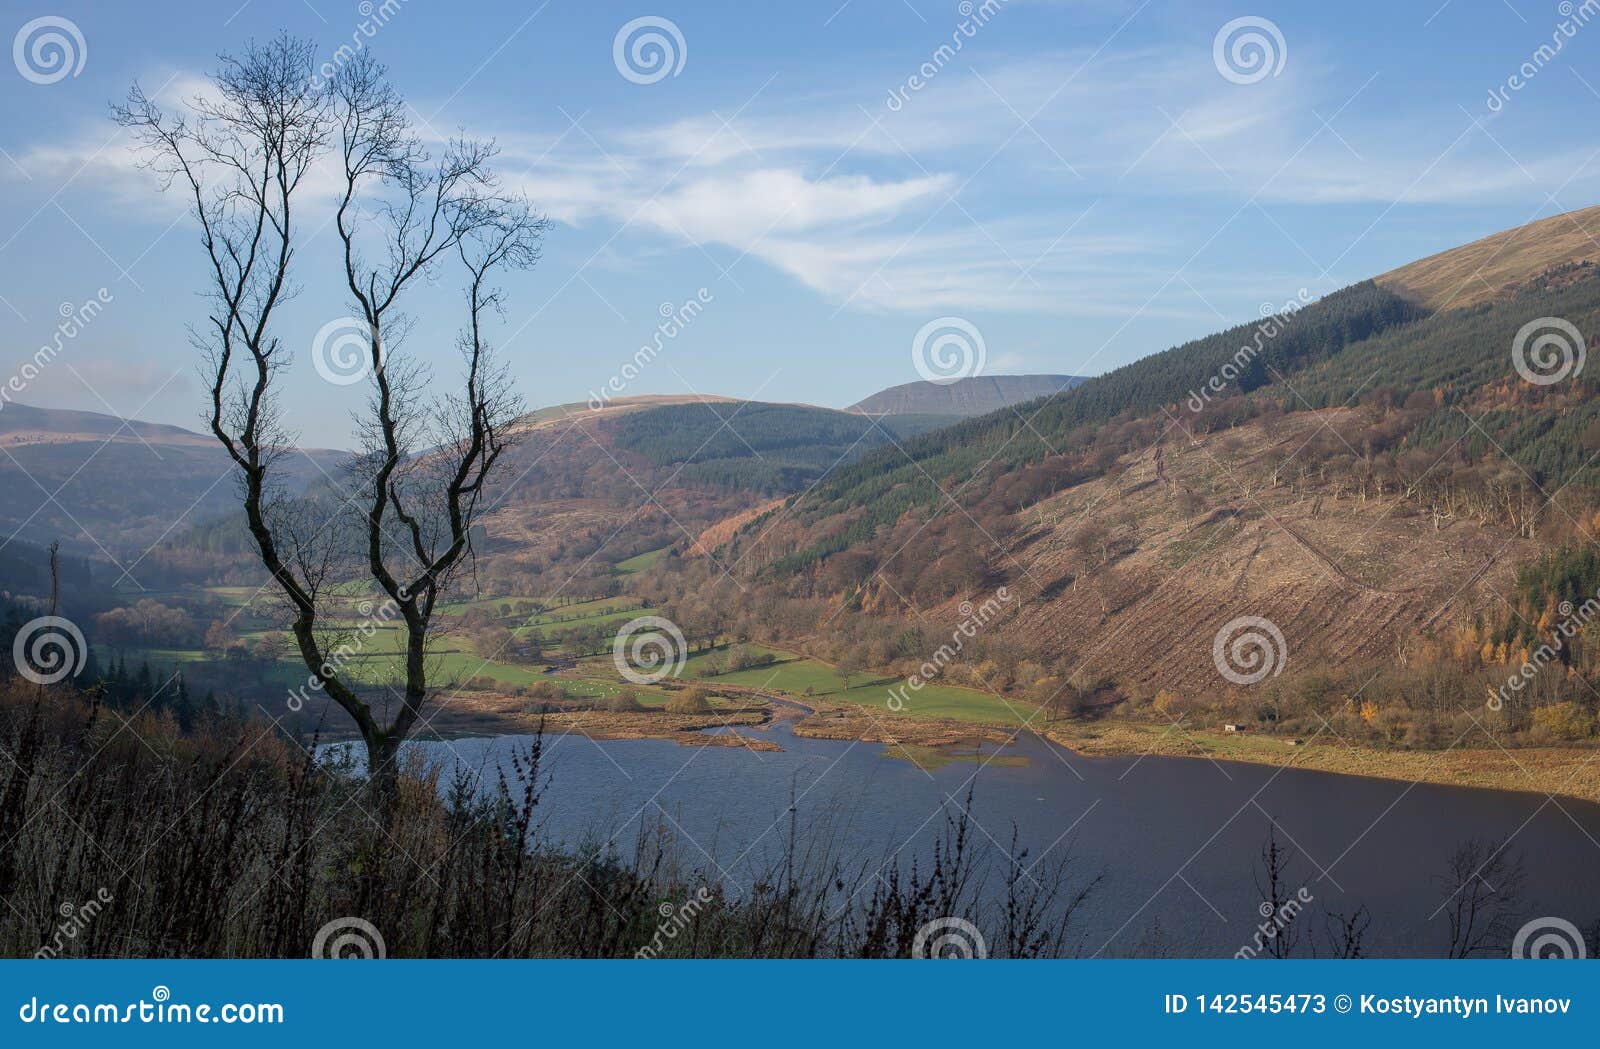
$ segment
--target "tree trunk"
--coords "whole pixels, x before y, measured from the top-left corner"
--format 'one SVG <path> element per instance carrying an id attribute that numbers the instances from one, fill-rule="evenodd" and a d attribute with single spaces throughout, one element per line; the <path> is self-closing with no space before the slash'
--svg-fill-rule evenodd
<path id="1" fill-rule="evenodd" d="M 366 739 L 368 766 L 367 795 L 371 813 L 386 830 L 392 827 L 394 813 L 398 797 L 398 755 L 401 739 L 397 736 L 382 734 Z"/>

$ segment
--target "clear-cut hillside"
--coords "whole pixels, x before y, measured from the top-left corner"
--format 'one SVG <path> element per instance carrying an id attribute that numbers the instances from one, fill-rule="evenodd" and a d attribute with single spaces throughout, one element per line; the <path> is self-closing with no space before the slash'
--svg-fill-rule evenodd
<path id="1" fill-rule="evenodd" d="M 747 524 L 717 549 L 755 584 L 876 614 L 923 614 L 957 625 L 965 607 L 1004 584 L 1019 598 L 1018 611 L 989 631 L 1049 665 L 1065 660 L 1089 678 L 1145 690 L 1221 689 L 1210 645 L 1221 626 L 1238 616 L 1262 616 L 1282 630 L 1296 671 L 1364 667 L 1458 644 L 1458 629 L 1495 629 L 1499 650 L 1525 642 L 1512 601 L 1534 602 L 1528 622 L 1537 623 L 1548 592 L 1518 575 L 1538 556 L 1585 547 L 1600 526 L 1600 395 L 1592 362 L 1530 379 L 1515 347 L 1519 333 L 1557 317 L 1593 347 L 1600 343 L 1600 278 L 1581 229 L 1600 215 L 1593 209 L 1487 238 L 1326 296 L 1265 331 L 1254 322 L 1155 354 L 1025 409 L 997 411 L 869 454 L 777 512 Z M 1469 309 L 1428 310 L 1475 273 L 1494 288 Z"/>
<path id="2" fill-rule="evenodd" d="M 1519 565 L 1542 549 L 1467 512 L 1437 516 L 1397 486 L 1359 488 L 1324 482 L 1301 449 L 1353 439 L 1367 424 L 1360 409 L 1341 408 L 1291 414 L 1269 429 L 1256 422 L 1217 433 L 1189 436 L 1175 429 L 1156 450 L 1125 455 L 1108 474 L 1028 508 L 1012 555 L 1002 559 L 1022 600 L 1006 630 L 1067 658 L 1089 676 L 1194 696 L 1224 688 L 1213 657 L 1213 640 L 1224 625 L 1242 616 L 1265 617 L 1283 633 L 1287 672 L 1364 666 L 1408 652 L 1423 633 L 1442 632 L 1476 613 L 1497 613 Z M 957 623 L 962 616 L 954 602 L 939 614 Z"/>

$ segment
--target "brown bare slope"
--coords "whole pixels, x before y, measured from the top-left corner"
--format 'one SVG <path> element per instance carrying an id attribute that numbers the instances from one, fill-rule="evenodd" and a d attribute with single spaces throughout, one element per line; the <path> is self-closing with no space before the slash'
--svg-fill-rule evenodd
<path id="1" fill-rule="evenodd" d="M 1467 307 L 1507 296 L 1534 279 L 1558 267 L 1595 263 L 1600 257 L 1600 204 L 1499 232 L 1470 243 L 1415 261 L 1376 278 L 1376 282 L 1432 310 Z"/>
<path id="2" fill-rule="evenodd" d="M 552 406 L 529 413 L 514 425 L 517 440 L 493 485 L 489 511 L 482 520 L 491 555 L 510 561 L 561 560 L 563 549 L 576 539 L 606 550 L 594 558 L 594 569 L 608 571 L 614 554 L 634 553 L 629 539 L 690 547 L 699 531 L 711 522 L 737 515 L 762 498 L 755 493 L 715 492 L 683 482 L 678 471 L 657 469 L 634 452 L 618 444 L 610 424 L 627 415 L 679 404 L 737 405 L 736 399 L 716 396 L 641 395 L 617 398 L 598 408 L 581 403 Z"/>
<path id="3" fill-rule="evenodd" d="M 1269 435 L 1258 423 L 1191 439 L 1177 431 L 1163 444 L 1159 474 L 1154 452 L 1126 457 L 1107 475 L 1025 510 L 1032 541 L 1016 555 L 1023 608 L 1007 629 L 1065 653 L 1090 676 L 1196 694 L 1223 687 L 1213 660 L 1212 641 L 1224 623 L 1245 615 L 1269 619 L 1283 632 L 1287 671 L 1357 666 L 1395 655 L 1442 614 L 1451 623 L 1475 608 L 1491 606 L 1510 585 L 1515 567 L 1538 547 L 1466 518 L 1434 521 L 1391 489 L 1382 495 L 1334 489 L 1283 465 L 1310 439 L 1356 414 L 1353 408 L 1290 415 Z M 1093 544 L 1082 540 L 1087 529 L 1104 529 Z"/>
<path id="4" fill-rule="evenodd" d="M 747 523 L 782 506 L 787 500 L 786 496 L 761 504 L 717 522 L 701 532 L 686 556 L 707 556 L 732 540 Z"/>

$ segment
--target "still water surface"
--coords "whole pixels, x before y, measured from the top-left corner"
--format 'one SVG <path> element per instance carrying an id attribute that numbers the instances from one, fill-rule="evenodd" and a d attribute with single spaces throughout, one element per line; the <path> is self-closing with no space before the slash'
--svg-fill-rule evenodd
<path id="1" fill-rule="evenodd" d="M 781 719 L 754 734 L 780 744 L 783 752 L 759 752 L 743 747 L 688 747 L 662 740 L 595 741 L 575 734 L 547 741 L 543 770 L 551 777 L 539 809 L 547 839 L 572 844 L 599 839 L 627 854 L 644 825 L 674 834 L 686 861 L 744 885 L 777 856 L 789 832 L 791 804 L 800 829 L 870 869 L 898 850 L 904 862 L 928 856 L 952 796 L 959 800 L 976 774 L 972 811 L 978 848 L 995 850 L 1010 842 L 1013 826 L 1033 856 L 1071 854 L 1078 872 L 1103 877 L 1074 928 L 1083 955 L 1229 956 L 1250 941 L 1261 918 L 1255 874 L 1270 820 L 1277 822 L 1279 843 L 1294 851 L 1290 890 L 1303 886 L 1321 907 L 1345 912 L 1364 902 L 1371 914 L 1370 954 L 1438 954 L 1448 938 L 1439 880 L 1457 844 L 1468 838 L 1513 838 L 1528 874 L 1522 903 L 1528 918 L 1554 914 L 1586 927 L 1600 916 L 1600 806 L 1563 798 L 1408 783 L 1200 759 L 1145 757 L 1087 758 L 1026 734 L 985 767 L 970 757 L 927 770 L 872 743 L 804 739 Z M 506 736 L 415 743 L 433 759 L 490 773 L 532 737 Z"/>

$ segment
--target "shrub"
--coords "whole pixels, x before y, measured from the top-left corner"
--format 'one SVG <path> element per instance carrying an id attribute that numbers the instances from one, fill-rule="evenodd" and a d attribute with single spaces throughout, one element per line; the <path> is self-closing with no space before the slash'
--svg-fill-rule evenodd
<path id="1" fill-rule="evenodd" d="M 605 709 L 610 712 L 617 713 L 629 713 L 638 712 L 643 709 L 637 699 L 636 694 L 630 691 L 622 691 L 606 702 Z"/>
<path id="2" fill-rule="evenodd" d="M 670 697 L 666 704 L 667 712 L 677 714 L 704 714 L 709 712 L 711 708 L 709 703 L 710 691 L 701 686 L 692 685 Z"/>
<path id="3" fill-rule="evenodd" d="M 772 653 L 754 650 L 747 646 L 739 645 L 730 650 L 727 656 L 727 671 L 734 671 L 769 666 L 775 662 L 775 657 Z"/>
<path id="4" fill-rule="evenodd" d="M 1569 701 L 1539 707 L 1532 712 L 1532 719 L 1535 732 L 1556 740 L 1571 741 L 1588 738 L 1594 730 L 1594 717 L 1578 703 Z"/>
<path id="5" fill-rule="evenodd" d="M 543 680 L 535 683 L 529 687 L 529 694 L 539 699 L 561 699 L 566 697 L 565 689 L 556 681 Z"/>

